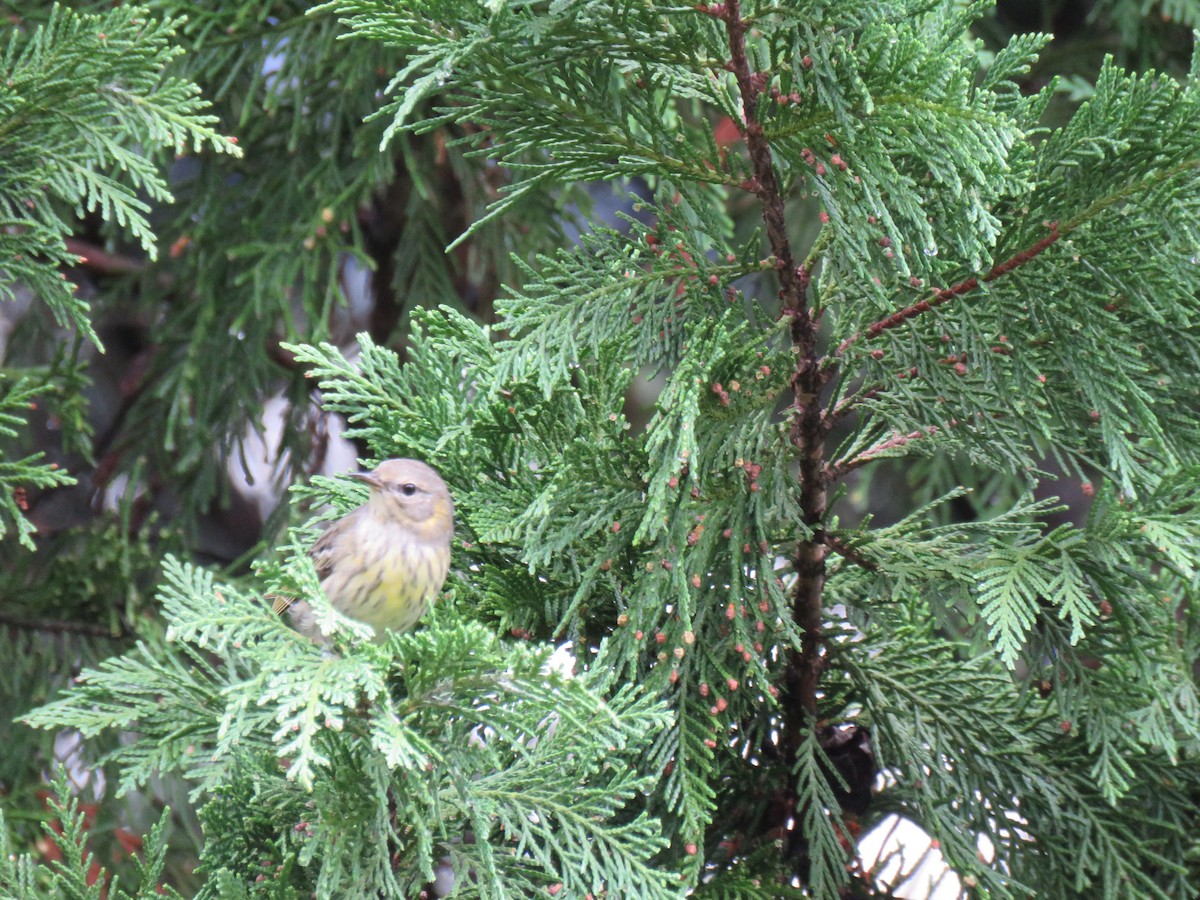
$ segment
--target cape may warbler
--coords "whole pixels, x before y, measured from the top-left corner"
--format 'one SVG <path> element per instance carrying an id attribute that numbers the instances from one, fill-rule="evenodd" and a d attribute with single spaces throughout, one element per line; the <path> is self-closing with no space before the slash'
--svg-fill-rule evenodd
<path id="1" fill-rule="evenodd" d="M 332 606 L 343 614 L 374 627 L 377 641 L 385 638 L 384 630 L 403 632 L 415 626 L 444 582 L 450 562 L 454 507 L 447 486 L 434 469 L 414 459 L 393 459 L 383 462 L 372 472 L 355 473 L 351 476 L 371 487 L 368 501 L 332 524 L 314 544 L 311 554 L 322 587 Z M 289 607 L 296 629 L 315 639 L 320 638 L 309 604 L 284 598 L 275 602 L 277 612 Z"/>

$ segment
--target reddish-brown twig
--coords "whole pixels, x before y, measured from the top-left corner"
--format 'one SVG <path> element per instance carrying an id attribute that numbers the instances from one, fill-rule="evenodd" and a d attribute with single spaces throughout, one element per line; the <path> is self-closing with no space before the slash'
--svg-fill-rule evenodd
<path id="1" fill-rule="evenodd" d="M 1019 252 L 995 266 L 982 276 L 973 276 L 950 287 L 938 290 L 930 297 L 895 312 L 884 318 L 872 323 L 864 330 L 851 335 L 841 342 L 834 352 L 834 357 L 842 357 L 848 349 L 864 337 L 873 337 L 888 329 L 893 328 L 950 300 L 974 290 L 979 284 L 993 281 L 1007 274 L 1039 255 L 1063 236 L 1056 221 L 1049 223 L 1050 233 L 1025 250 Z"/>

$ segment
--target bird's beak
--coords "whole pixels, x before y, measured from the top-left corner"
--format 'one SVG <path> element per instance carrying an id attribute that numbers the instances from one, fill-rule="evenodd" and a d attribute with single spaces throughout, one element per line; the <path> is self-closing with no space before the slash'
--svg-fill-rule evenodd
<path id="1" fill-rule="evenodd" d="M 382 486 L 382 482 L 374 472 L 356 472 L 354 473 L 349 473 L 349 477 L 359 481 L 373 488 L 378 488 Z"/>

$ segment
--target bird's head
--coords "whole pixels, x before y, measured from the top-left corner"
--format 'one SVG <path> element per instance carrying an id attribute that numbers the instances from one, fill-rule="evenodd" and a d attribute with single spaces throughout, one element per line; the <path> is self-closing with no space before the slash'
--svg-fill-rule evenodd
<path id="1" fill-rule="evenodd" d="M 373 515 L 400 522 L 429 538 L 452 534 L 454 506 L 445 482 L 433 468 L 422 462 L 412 459 L 389 459 L 370 472 L 352 473 L 352 477 L 368 485 L 371 489 L 369 504 Z"/>

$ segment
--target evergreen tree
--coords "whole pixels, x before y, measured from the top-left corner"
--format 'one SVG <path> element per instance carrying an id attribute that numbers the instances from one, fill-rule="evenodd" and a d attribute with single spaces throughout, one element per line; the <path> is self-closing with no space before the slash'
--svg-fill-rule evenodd
<path id="1" fill-rule="evenodd" d="M 512 176 L 475 229 L 543 209 L 580 182 L 644 180 L 650 191 L 621 229 L 595 226 L 576 242 L 524 259 L 496 307 L 497 331 L 450 306 L 416 311 L 405 357 L 363 332 L 356 360 L 319 339 L 280 344 L 377 459 L 410 455 L 434 461 L 454 492 L 460 522 L 450 589 L 419 629 L 376 646 L 324 604 L 306 551 L 316 526 L 300 525 L 245 579 L 169 558 L 158 598 L 170 630 L 90 669 L 64 697 L 27 715 L 38 726 L 136 733 L 109 751 L 128 792 L 166 770 L 189 781 L 204 829 L 202 896 L 415 896 L 447 866 L 458 896 L 859 896 L 885 892 L 854 852 L 859 832 L 895 812 L 932 834 L 964 885 L 985 896 L 1194 897 L 1199 710 L 1194 590 L 1200 555 L 1197 290 L 1200 286 L 1200 53 L 1181 79 L 1104 64 L 1085 102 L 1059 127 L 1045 124 L 1056 85 L 1021 90 L 1048 36 L 1018 36 L 986 56 L 967 31 L 982 5 L 928 0 L 769 4 L 359 2 L 338 0 L 311 13 L 342 18 L 358 49 L 389 47 L 402 61 L 391 98 L 371 121 L 384 145 L 453 134 L 465 161 L 497 163 Z M 267 593 L 301 593 L 319 608 L 335 645 L 326 653 L 271 615 Z M 296 501 L 345 511 L 362 499 L 350 483 L 314 477 Z M 896 489 L 912 475 L 902 514 L 872 519 L 869 488 Z M 631 390 L 656 390 L 650 422 L 632 424 Z M 574 674 L 550 666 L 554 645 L 571 641 Z M 3 879 L 30 878 L 28 863 L 4 863 Z M 1087 502 L 1064 508 L 1067 487 Z"/>

